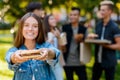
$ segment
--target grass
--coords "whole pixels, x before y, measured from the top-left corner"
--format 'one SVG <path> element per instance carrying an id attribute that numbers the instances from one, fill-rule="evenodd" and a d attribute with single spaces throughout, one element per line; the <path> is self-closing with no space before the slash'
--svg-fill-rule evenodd
<path id="1" fill-rule="evenodd" d="M 8 49 L 12 46 L 12 42 L 13 40 L 12 36 L 8 30 L 4 30 L 6 31 L 0 31 L 0 56 L 1 54 L 0 59 L 0 80 L 12 80 L 13 74 L 13 72 L 8 69 L 8 66 L 5 60 L 5 54 Z"/>
<path id="2" fill-rule="evenodd" d="M 0 61 L 0 67 L 1 65 L 0 70 L 0 79 L 3 80 L 12 80 L 13 74 L 13 72 L 8 69 L 7 64 L 6 62 L 2 61 Z"/>
<path id="3" fill-rule="evenodd" d="M 8 66 L 4 58 L 5 58 L 5 54 L 8 49 L 12 46 L 12 42 L 13 40 L 12 36 L 8 31 L 4 32 L 1 32 L 0 30 L 0 80 L 12 80 L 13 74 L 13 72 L 8 69 Z M 94 58 L 91 59 L 93 60 L 89 61 L 91 62 L 87 64 L 87 72 L 88 80 L 91 80 L 92 67 L 94 62 Z M 116 70 L 115 79 L 116 80 L 120 80 L 120 62 L 117 66 Z M 103 74 L 100 80 L 106 80 L 104 78 L 104 74 Z M 74 76 L 75 80 L 78 80 L 78 78 L 75 74 Z M 65 77 L 65 73 L 62 75 L 64 75 L 64 79 L 66 80 Z"/>

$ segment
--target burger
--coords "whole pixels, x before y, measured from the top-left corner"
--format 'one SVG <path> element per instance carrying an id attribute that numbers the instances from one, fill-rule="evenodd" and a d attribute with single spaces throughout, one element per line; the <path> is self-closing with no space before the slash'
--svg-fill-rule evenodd
<path id="1" fill-rule="evenodd" d="M 23 50 L 20 55 L 21 57 L 28 58 L 35 58 L 41 55 L 41 54 L 40 50 Z"/>

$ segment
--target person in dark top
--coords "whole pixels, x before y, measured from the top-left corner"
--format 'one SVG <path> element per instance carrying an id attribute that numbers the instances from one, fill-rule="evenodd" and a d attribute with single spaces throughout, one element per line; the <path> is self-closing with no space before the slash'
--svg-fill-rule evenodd
<path id="1" fill-rule="evenodd" d="M 63 53 L 66 64 L 64 67 L 64 68 L 66 75 L 67 80 L 74 80 L 73 77 L 73 73 L 75 72 L 78 76 L 79 80 L 87 80 L 87 76 L 86 69 L 85 65 L 81 64 L 79 59 L 80 49 L 79 51 L 80 45 L 80 41 L 81 43 L 84 39 L 86 31 L 86 28 L 79 23 L 79 19 L 80 15 L 79 16 L 80 12 L 80 9 L 76 7 L 72 7 L 71 11 L 69 16 L 70 22 L 69 24 L 63 25 L 62 30 L 64 32 L 66 32 L 67 38 L 67 44 L 64 46 L 61 47 L 63 48 L 66 48 L 66 50 L 64 49 L 64 52 Z"/>
<path id="2" fill-rule="evenodd" d="M 42 3 L 38 2 L 33 2 L 35 1 L 31 2 L 26 6 L 26 12 L 31 12 L 43 19 L 45 15 L 44 16 L 45 13 L 42 6 Z"/>
<path id="3" fill-rule="evenodd" d="M 117 24 L 113 21 L 111 19 L 111 14 L 113 10 L 113 2 L 111 1 L 102 1 L 100 4 L 100 8 L 101 20 L 97 23 L 95 31 L 97 35 L 97 39 L 105 40 L 104 39 L 111 41 L 111 44 L 96 44 L 95 47 L 95 62 L 93 68 L 92 80 L 100 80 L 100 76 L 102 75 L 102 71 L 106 72 L 105 73 L 105 79 L 108 80 L 115 80 L 114 77 L 117 60 L 116 62 L 116 51 L 114 50 L 120 50 L 120 29 L 119 29 Z"/>

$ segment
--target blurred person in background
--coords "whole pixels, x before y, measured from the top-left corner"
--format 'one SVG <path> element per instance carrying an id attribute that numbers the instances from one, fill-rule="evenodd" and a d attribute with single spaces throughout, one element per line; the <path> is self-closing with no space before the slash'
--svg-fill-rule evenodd
<path id="1" fill-rule="evenodd" d="M 63 52 L 65 53 L 63 53 L 65 61 L 65 65 L 64 68 L 67 80 L 76 80 L 74 79 L 73 78 L 74 71 L 76 73 L 79 79 L 80 80 L 87 80 L 86 66 L 85 65 L 80 63 L 80 42 L 83 42 L 84 40 L 86 31 L 86 27 L 84 27 L 84 26 L 80 24 L 79 20 L 80 16 L 80 9 L 76 7 L 72 7 L 69 16 L 70 23 L 66 24 L 62 26 L 62 31 L 66 33 L 67 37 L 67 43 L 64 47 L 63 45 L 62 47 L 64 51 Z"/>
<path id="2" fill-rule="evenodd" d="M 43 28 L 41 20 L 41 18 L 32 13 L 27 13 L 21 18 L 17 34 L 15 39 L 14 46 L 15 47 L 10 48 L 7 53 L 6 56 L 6 60 L 9 66 L 9 70 L 10 69 L 14 71 L 14 75 L 13 80 L 56 80 L 52 70 L 50 66 L 52 64 L 56 64 L 57 60 L 58 62 L 58 56 L 59 58 L 60 51 L 51 45 L 50 43 L 46 42 L 45 41 L 45 37 Z M 37 56 L 32 58 L 27 57 L 23 57 L 20 55 L 22 55 L 24 51 L 29 51 L 27 52 L 36 51 L 41 54 Z M 47 62 L 49 62 L 50 61 L 53 60 L 51 64 Z"/>
<path id="3" fill-rule="evenodd" d="M 111 41 L 111 44 L 96 44 L 95 47 L 95 62 L 93 67 L 92 80 L 100 80 L 100 78 L 102 74 L 103 70 L 105 73 L 105 79 L 108 80 L 115 80 L 114 78 L 117 61 L 116 56 L 116 50 L 120 50 L 120 30 L 117 24 L 112 20 L 111 19 L 111 15 L 113 11 L 114 5 L 114 3 L 113 2 L 109 0 L 104 0 L 106 1 L 102 1 L 100 4 L 100 19 L 95 28 L 95 36 L 97 37 L 91 36 L 91 38 L 101 39 L 99 40 L 105 40 L 103 39 Z M 90 34 L 89 37 L 90 39 Z"/>
<path id="4" fill-rule="evenodd" d="M 59 49 L 59 44 L 60 32 L 57 26 L 57 22 L 55 18 L 52 14 L 45 16 L 44 21 L 43 19 L 45 29 L 47 36 L 46 34 L 47 38 L 47 41 L 51 43 L 52 45 L 53 43 L 53 46 Z M 52 67 L 54 73 L 56 78 L 56 80 L 63 80 L 63 69 L 61 64 L 60 63 L 61 59 L 63 59 L 63 57 L 61 53 L 59 59 L 59 61 L 55 64 L 56 65 Z"/>
<path id="5" fill-rule="evenodd" d="M 46 14 L 42 7 L 42 3 L 38 2 L 32 2 L 28 4 L 26 8 L 26 12 L 32 12 L 43 19 Z"/>

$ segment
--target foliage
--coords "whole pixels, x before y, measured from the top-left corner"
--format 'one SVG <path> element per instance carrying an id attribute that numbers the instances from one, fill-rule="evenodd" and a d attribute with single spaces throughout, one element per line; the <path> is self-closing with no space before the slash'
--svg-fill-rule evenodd
<path id="1" fill-rule="evenodd" d="M 91 13 L 92 15 L 93 11 L 93 8 L 94 10 L 95 6 L 98 6 L 101 0 L 0 0 L 0 12 L 2 9 L 6 9 L 6 10 L 2 16 L 0 15 L 2 18 L 8 21 L 12 24 L 13 27 L 15 22 L 15 21 L 20 18 L 21 18 L 22 15 L 25 14 L 26 10 L 27 9 L 25 9 L 28 4 L 32 1 L 35 1 L 42 2 L 44 8 L 49 7 L 50 10 L 55 7 L 59 8 L 61 6 L 59 5 L 64 5 L 67 11 L 69 11 L 69 9 L 73 6 L 77 6 L 81 8 L 84 12 L 84 16 L 86 13 Z M 115 3 L 116 3 L 120 0 L 111 0 Z M 49 1 L 52 1 L 52 4 L 49 4 Z M 14 19 L 10 19 L 7 17 L 10 17 Z M 117 10 L 117 8 L 114 9 Z"/>
<path id="2" fill-rule="evenodd" d="M 7 23 L 1 22 L 0 23 L 0 30 L 4 30 L 12 28 L 11 27 L 11 25 Z"/>

